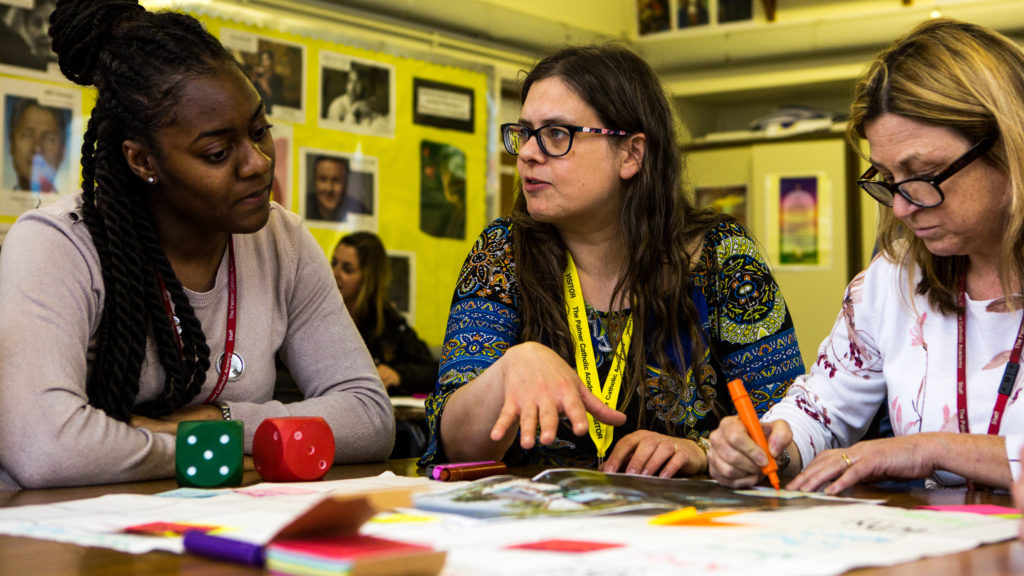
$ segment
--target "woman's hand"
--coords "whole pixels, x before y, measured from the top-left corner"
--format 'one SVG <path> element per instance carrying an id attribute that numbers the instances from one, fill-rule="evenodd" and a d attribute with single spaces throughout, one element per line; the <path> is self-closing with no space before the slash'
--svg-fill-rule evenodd
<path id="1" fill-rule="evenodd" d="M 144 428 L 157 433 L 176 434 L 178 423 L 185 421 L 198 420 L 222 420 L 223 416 L 219 407 L 207 404 L 182 408 L 165 417 L 156 419 L 143 416 L 133 415 L 128 424 L 138 428 Z"/>
<path id="2" fill-rule="evenodd" d="M 626 417 L 623 413 L 608 407 L 594 394 L 588 390 L 575 371 L 556 353 L 548 347 L 535 342 L 526 342 L 510 348 L 495 366 L 500 364 L 504 393 L 504 403 L 490 434 L 491 441 L 499 442 L 509 434 L 518 420 L 521 446 L 525 449 L 533 448 L 537 439 L 537 432 L 539 427 L 541 444 L 549 444 L 555 440 L 560 418 L 563 414 L 568 418 L 575 434 L 581 436 L 587 434 L 589 425 L 587 418 L 588 412 L 601 422 L 614 426 L 625 424 Z"/>
<path id="3" fill-rule="evenodd" d="M 858 483 L 890 479 L 912 479 L 925 478 L 933 473 L 936 467 L 930 455 L 934 453 L 935 442 L 939 441 L 937 435 L 922 433 L 899 437 L 879 439 L 860 442 L 848 448 L 827 450 L 819 453 L 811 463 L 788 484 L 787 488 L 795 490 L 815 491 L 828 484 L 824 491 L 828 494 L 836 494 Z"/>
<path id="4" fill-rule="evenodd" d="M 401 380 L 400 375 L 391 367 L 385 364 L 379 364 L 377 368 L 379 376 L 385 388 L 388 389 L 398 386 Z"/>
<path id="5" fill-rule="evenodd" d="M 708 450 L 708 472 L 715 480 L 728 487 L 749 487 L 755 485 L 763 476 L 761 469 L 768 464 L 768 456 L 764 451 L 750 436 L 741 420 L 736 416 L 730 416 L 723 419 L 716 430 L 712 432 L 709 438 L 712 447 Z M 779 420 L 761 424 L 766 436 L 772 457 L 778 457 L 785 450 L 789 449 L 792 439 L 792 432 L 788 423 Z M 789 451 L 797 470 L 800 465 L 798 451 L 794 448 Z"/>
<path id="6" fill-rule="evenodd" d="M 688 475 L 697 474 L 706 470 L 707 464 L 703 450 L 694 442 L 688 439 L 677 438 L 646 430 L 639 430 L 620 438 L 603 466 L 602 471 L 611 473 L 623 470 L 628 474 L 653 475 L 657 473 L 661 478 L 670 478 L 680 471 Z"/>

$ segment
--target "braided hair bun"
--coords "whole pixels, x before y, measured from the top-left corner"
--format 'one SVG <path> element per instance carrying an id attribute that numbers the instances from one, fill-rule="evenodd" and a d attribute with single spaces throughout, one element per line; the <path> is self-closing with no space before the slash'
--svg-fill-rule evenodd
<path id="1" fill-rule="evenodd" d="M 58 61 L 61 71 L 70 80 L 82 86 L 95 85 L 96 69 L 102 53 L 117 28 L 126 20 L 137 19 L 146 14 L 146 10 L 135 0 L 59 0 L 50 18 L 51 25 L 49 30 L 53 50 L 58 56 Z"/>

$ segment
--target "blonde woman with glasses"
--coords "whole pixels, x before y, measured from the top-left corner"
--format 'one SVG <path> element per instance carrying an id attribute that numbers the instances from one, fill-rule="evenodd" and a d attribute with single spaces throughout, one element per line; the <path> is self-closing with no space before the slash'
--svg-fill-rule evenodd
<path id="1" fill-rule="evenodd" d="M 924 480 L 926 485 L 976 484 L 1008 489 L 1019 474 L 1019 457 L 1024 439 L 1024 409 L 1017 377 L 1024 338 L 1020 293 L 1024 261 L 1024 53 L 1015 43 L 990 29 L 941 18 L 926 22 L 879 54 L 857 85 L 847 133 L 854 146 L 866 138 L 871 165 L 858 184 L 881 204 L 880 255 L 847 288 L 839 318 L 809 374 L 795 382 L 784 399 L 762 418 L 772 456 L 792 456 L 782 475 L 791 477 L 789 488 L 837 493 L 855 484 L 885 479 Z M 767 458 L 736 419 L 728 417 L 711 437 L 710 474 L 730 487 L 757 483 Z M 891 419 L 895 437 L 860 441 L 873 416 L 883 404 Z"/>

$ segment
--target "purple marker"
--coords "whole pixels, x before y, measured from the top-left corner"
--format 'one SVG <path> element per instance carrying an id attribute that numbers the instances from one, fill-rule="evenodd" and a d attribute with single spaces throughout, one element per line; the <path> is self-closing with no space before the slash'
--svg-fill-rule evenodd
<path id="1" fill-rule="evenodd" d="M 264 548 L 260 545 L 208 534 L 198 530 L 190 530 L 183 535 L 183 544 L 186 551 L 199 555 L 219 560 L 259 567 L 264 566 Z"/>
<path id="2" fill-rule="evenodd" d="M 435 480 L 439 480 L 441 476 L 441 472 L 446 469 L 465 467 L 470 466 L 477 466 L 490 464 L 494 464 L 497 462 L 493 461 L 464 462 L 444 464 L 434 466 L 430 473 L 430 477 Z"/>

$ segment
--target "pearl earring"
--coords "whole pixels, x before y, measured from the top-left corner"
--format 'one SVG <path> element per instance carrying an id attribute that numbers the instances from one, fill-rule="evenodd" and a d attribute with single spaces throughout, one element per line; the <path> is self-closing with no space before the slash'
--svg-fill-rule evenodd
<path id="1" fill-rule="evenodd" d="M 147 178 L 147 182 L 150 184 L 154 184 L 155 182 L 155 178 L 151 176 Z"/>

